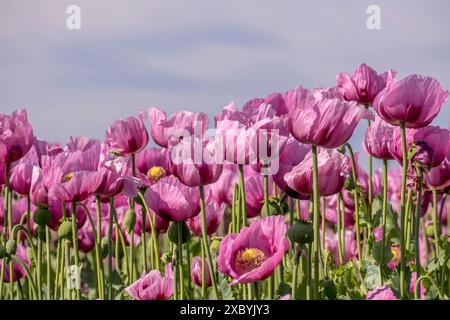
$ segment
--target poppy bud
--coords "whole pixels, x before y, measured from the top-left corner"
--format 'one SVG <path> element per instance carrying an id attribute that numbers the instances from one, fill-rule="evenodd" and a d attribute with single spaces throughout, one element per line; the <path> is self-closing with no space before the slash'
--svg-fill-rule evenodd
<path id="1" fill-rule="evenodd" d="M 126 213 L 123 221 L 123 225 L 125 229 L 125 230 L 129 235 L 134 229 L 134 227 L 136 223 L 136 215 L 134 210 L 133 209 L 129 209 Z"/>
<path id="2" fill-rule="evenodd" d="M 11 255 L 14 255 L 16 253 L 17 249 L 17 244 L 15 240 L 13 239 L 9 239 L 6 243 L 6 252 Z"/>
<path id="3" fill-rule="evenodd" d="M 221 242 L 222 238 L 220 237 L 212 237 L 211 239 L 210 250 L 211 254 L 218 254 L 219 252 Z"/>
<path id="4" fill-rule="evenodd" d="M 173 243 L 176 244 L 178 243 L 178 225 L 181 225 L 181 243 L 185 243 L 189 240 L 190 236 L 190 232 L 185 222 L 186 221 L 179 221 L 177 222 L 172 222 L 169 228 L 168 233 L 169 240 Z"/>
<path id="5" fill-rule="evenodd" d="M 425 232 L 428 237 L 433 238 L 434 238 L 434 225 L 435 224 L 431 223 L 426 227 L 426 231 Z"/>
<path id="6" fill-rule="evenodd" d="M 290 241 L 295 243 L 302 244 L 312 243 L 314 236 L 312 224 L 309 222 L 301 220 L 298 220 L 291 226 L 288 232 L 288 237 Z"/>
<path id="7" fill-rule="evenodd" d="M 337 290 L 335 285 L 333 281 L 329 279 L 324 279 L 322 283 L 325 295 L 328 299 L 332 300 L 336 299 L 337 295 Z"/>
<path id="8" fill-rule="evenodd" d="M 72 226 L 71 221 L 67 220 L 66 220 L 62 222 L 58 229 L 58 234 L 59 238 L 69 240 L 73 239 L 72 238 Z"/>
<path id="9" fill-rule="evenodd" d="M 51 218 L 51 214 L 48 208 L 46 207 L 40 207 L 34 212 L 33 217 L 33 221 L 39 226 L 44 226 L 48 225 L 49 222 L 50 224 Z"/>

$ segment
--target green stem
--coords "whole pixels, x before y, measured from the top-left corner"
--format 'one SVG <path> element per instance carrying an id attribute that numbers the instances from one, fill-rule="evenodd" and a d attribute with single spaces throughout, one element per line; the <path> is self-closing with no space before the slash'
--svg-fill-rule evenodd
<path id="1" fill-rule="evenodd" d="M 338 246 L 339 250 L 338 251 L 340 264 L 344 264 L 344 253 L 342 243 L 342 226 L 343 222 L 341 218 L 341 199 L 340 194 L 336 194 L 337 202 L 337 206 L 336 210 L 337 214 L 337 224 L 338 242 Z"/>
<path id="2" fill-rule="evenodd" d="M 145 198 L 141 191 L 138 195 L 139 196 L 146 212 L 149 220 L 150 222 L 151 234 L 153 245 L 154 254 L 155 262 L 155 266 L 157 270 L 160 270 L 160 259 L 158 245 L 157 234 L 154 221 L 153 220 L 151 216 L 150 210 L 147 203 Z"/>
<path id="3" fill-rule="evenodd" d="M 96 262 L 98 273 L 98 278 L 97 282 L 98 282 L 99 297 L 102 301 L 105 299 L 104 284 L 104 276 L 103 263 L 101 249 L 101 241 L 102 235 L 101 237 L 102 227 L 102 216 L 101 209 L 100 196 L 96 195 L 95 199 L 96 201 L 96 213 L 97 223 L 95 244 Z M 92 230 L 95 232 L 95 229 Z"/>
<path id="4" fill-rule="evenodd" d="M 300 255 L 301 253 L 300 249 L 297 244 L 295 251 L 295 262 L 292 279 L 291 288 L 292 289 L 291 294 L 291 298 L 292 300 L 296 300 L 297 299 L 296 294 L 297 282 L 299 266 Z"/>
<path id="5" fill-rule="evenodd" d="M 206 300 L 206 285 L 205 281 L 206 273 L 206 267 L 205 250 L 204 248 L 205 246 L 202 238 L 201 241 L 201 248 L 202 266 L 202 287 L 201 285 L 202 300 Z"/>
<path id="6" fill-rule="evenodd" d="M 182 238 L 182 226 L 181 222 L 176 222 L 177 224 L 177 234 L 178 232 L 177 241 L 177 257 L 178 263 L 177 261 L 179 276 L 179 298 L 180 300 L 184 300 L 184 282 L 183 263 L 183 259 Z"/>
<path id="7" fill-rule="evenodd" d="M 41 227 L 38 227 L 37 231 L 38 232 L 37 241 L 37 255 L 36 270 L 37 282 L 38 296 L 38 300 L 42 300 L 42 286 L 41 279 L 42 255 L 42 242 L 40 234 L 39 236 L 39 231 L 38 229 Z"/>
<path id="8" fill-rule="evenodd" d="M 100 202 L 98 197 L 98 203 L 96 200 L 97 214 L 97 229 L 93 219 L 88 208 L 84 204 L 80 203 L 87 215 L 92 231 L 94 235 L 95 253 L 95 258 L 97 278 L 97 288 L 99 296 L 99 299 L 104 300 L 103 289 L 103 278 L 102 265 L 99 231 L 100 231 L 100 238 L 101 236 L 101 229 L 100 229 L 101 225 L 98 224 L 98 220 L 102 220 L 101 219 Z M 98 195 L 95 199 L 97 200 Z M 100 215 L 100 219 L 99 218 Z"/>
<path id="9" fill-rule="evenodd" d="M 401 207 L 400 224 L 401 222 L 400 231 L 400 239 L 401 255 L 400 278 L 400 296 L 402 299 L 405 297 L 406 277 L 406 251 L 404 235 L 405 233 L 405 202 L 406 184 L 408 161 L 407 156 L 406 133 L 405 125 L 402 121 L 400 124 L 401 133 L 402 155 L 402 163 L 403 171 L 402 175 L 401 196 Z"/>
<path id="10" fill-rule="evenodd" d="M 421 276 L 420 250 L 419 239 L 419 235 L 421 207 L 422 188 L 423 180 L 423 172 L 421 167 L 417 165 L 416 169 L 418 181 L 417 198 L 416 210 L 415 214 L 414 233 L 415 238 L 414 242 L 415 254 L 416 272 L 418 278 Z M 416 292 L 416 295 L 421 294 Z"/>
<path id="11" fill-rule="evenodd" d="M 243 165 L 239 163 L 238 167 L 239 171 L 239 179 L 240 199 L 240 210 L 242 222 L 242 226 L 240 227 L 246 227 L 247 223 L 247 212 L 246 199 L 246 195 L 244 179 L 244 174 Z"/>
<path id="12" fill-rule="evenodd" d="M 382 173 L 382 183 L 383 187 L 382 196 L 382 238 L 380 254 L 380 259 L 379 257 L 380 265 L 380 276 L 381 284 L 385 283 L 384 282 L 383 267 L 384 253 L 384 249 L 386 245 L 386 230 L 387 208 L 387 180 L 388 174 L 387 176 L 388 167 L 387 160 L 383 158 Z"/>
<path id="13" fill-rule="evenodd" d="M 220 299 L 219 291 L 217 285 L 216 281 L 216 277 L 214 269 L 214 265 L 213 265 L 207 237 L 206 220 L 205 201 L 204 192 L 204 188 L 201 184 L 199 187 L 200 197 L 201 221 L 202 219 L 202 237 L 204 244 L 206 256 L 208 260 L 209 269 L 211 278 L 212 285 L 216 296 L 216 299 Z"/>
<path id="14" fill-rule="evenodd" d="M 72 211 L 71 215 L 72 225 L 72 234 L 73 248 L 74 262 L 78 269 L 79 267 L 80 269 L 80 262 L 78 244 L 78 228 L 77 224 L 76 207 L 76 201 L 72 202 Z M 75 291 L 76 295 L 76 299 L 79 300 L 81 299 L 81 288 L 76 288 Z"/>
<path id="15" fill-rule="evenodd" d="M 319 257 L 320 253 L 319 236 L 319 200 L 318 177 L 318 167 L 317 150 L 317 146 L 312 145 L 313 172 L 313 217 L 314 239 L 313 245 L 314 247 L 314 256 L 313 260 L 314 266 L 314 299 L 318 300 L 319 296 Z"/>
<path id="16" fill-rule="evenodd" d="M 326 199 L 324 198 L 322 198 L 322 208 L 321 219 L 322 237 L 322 244 L 321 242 L 322 247 L 322 251 L 325 251 L 325 227 L 326 203 Z"/>
<path id="17" fill-rule="evenodd" d="M 361 247 L 361 241 L 360 236 L 361 238 L 360 224 L 359 203 L 358 188 L 359 190 L 357 179 L 357 169 L 353 151 L 352 147 L 347 142 L 346 146 L 349 151 L 350 156 L 352 164 L 352 178 L 355 184 L 355 188 L 353 192 L 354 197 L 355 215 L 356 239 L 357 237 L 357 248 L 359 265 L 361 268 L 362 261 L 363 259 Z"/>
<path id="18" fill-rule="evenodd" d="M 108 252 L 108 275 L 109 279 L 108 288 L 108 299 L 111 300 L 113 299 L 113 292 L 112 287 L 113 279 L 112 250 L 112 240 L 113 222 L 113 218 L 115 209 L 114 204 L 114 197 L 110 197 L 109 206 L 110 206 L 109 219 L 108 234 L 107 238 L 108 244 L 107 242 Z M 120 241 L 119 240 L 117 236 L 116 238 L 116 242 Z M 116 255 L 115 259 L 119 259 L 118 255 L 117 257 Z"/>
<path id="19" fill-rule="evenodd" d="M 434 189 L 432 189 L 432 200 L 433 204 L 432 211 L 433 229 L 434 233 L 435 253 L 435 257 L 439 257 L 439 247 L 438 240 L 440 236 L 440 225 L 437 214 L 437 191 Z"/>
<path id="20" fill-rule="evenodd" d="M 50 240 L 51 242 L 50 235 L 50 229 L 47 225 L 46 228 L 46 240 L 45 238 L 46 244 L 46 261 L 47 267 L 46 265 L 47 271 L 47 299 L 51 301 L 51 286 L 52 288 L 51 281 L 51 265 L 50 246 Z"/>

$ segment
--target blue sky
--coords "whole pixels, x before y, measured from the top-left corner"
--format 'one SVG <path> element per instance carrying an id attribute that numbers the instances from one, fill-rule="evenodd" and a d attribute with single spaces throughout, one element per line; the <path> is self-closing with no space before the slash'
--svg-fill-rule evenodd
<path id="1" fill-rule="evenodd" d="M 335 1 L 260 1 L 254 0 L 232 1 L 195 0 L 173 1 L 67 0 L 52 1 L 0 0 L 0 112 L 8 113 L 20 107 L 27 108 L 37 135 L 46 140 L 65 142 L 69 136 L 85 135 L 102 139 L 107 128 L 115 119 L 125 117 L 153 105 L 159 106 L 169 113 L 179 110 L 204 111 L 211 116 L 231 101 L 241 104 L 253 97 L 263 97 L 274 91 L 285 91 L 298 85 L 311 86 L 334 86 L 336 73 L 343 71 L 352 72 L 363 61 L 380 71 L 395 68 L 401 77 L 414 73 L 435 76 L 445 88 L 450 89 L 450 4 L 449 0 L 421 1 L 369 1 L 361 0 Z M 73 3 L 81 8 L 82 30 L 75 31 L 66 29 L 66 8 Z M 366 8 L 373 3 L 381 8 L 381 30 L 368 30 L 366 26 Z M 450 122 L 448 102 L 435 123 L 448 128 Z M 353 140 L 356 150 L 360 148 L 364 125 L 358 128 Z"/>

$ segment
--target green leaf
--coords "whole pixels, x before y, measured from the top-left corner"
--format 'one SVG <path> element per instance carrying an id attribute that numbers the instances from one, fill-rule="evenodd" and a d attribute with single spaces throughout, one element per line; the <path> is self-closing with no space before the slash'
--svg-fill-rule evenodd
<path id="1" fill-rule="evenodd" d="M 365 280 L 366 285 L 369 290 L 371 290 L 377 287 L 381 286 L 380 271 L 380 270 L 379 266 L 375 265 L 371 265 L 369 266 L 368 266 L 366 275 Z"/>
<path id="2" fill-rule="evenodd" d="M 237 296 L 233 289 L 233 287 L 229 285 L 229 281 L 224 277 L 220 275 L 219 274 L 219 278 L 218 285 L 219 289 L 222 295 L 222 299 L 225 300 L 236 300 L 237 298 Z"/>

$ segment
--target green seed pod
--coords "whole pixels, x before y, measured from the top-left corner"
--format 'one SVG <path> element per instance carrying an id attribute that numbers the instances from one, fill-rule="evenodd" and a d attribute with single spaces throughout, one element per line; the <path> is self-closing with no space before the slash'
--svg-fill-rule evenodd
<path id="1" fill-rule="evenodd" d="M 426 231 L 426 235 L 431 238 L 434 238 L 434 225 L 435 224 L 431 223 L 427 226 Z"/>
<path id="2" fill-rule="evenodd" d="M 190 232 L 185 222 L 186 221 L 181 221 L 177 222 L 172 222 L 169 228 L 168 233 L 168 237 L 171 242 L 175 244 L 179 243 L 178 242 L 178 225 L 181 224 L 182 231 L 181 234 L 181 243 L 185 243 L 189 241 L 190 237 Z"/>
<path id="3" fill-rule="evenodd" d="M 222 238 L 220 237 L 213 237 L 211 240 L 210 248 L 211 254 L 213 254 L 217 255 L 219 252 L 221 242 Z"/>
<path id="4" fill-rule="evenodd" d="M 6 243 L 6 252 L 11 255 L 15 255 L 15 254 L 17 250 L 17 244 L 15 240 L 13 239 L 9 239 Z"/>
<path id="5" fill-rule="evenodd" d="M 0 244 L 0 260 L 4 258 L 5 258 L 6 254 L 7 254 L 5 246 L 2 244 Z"/>
<path id="6" fill-rule="evenodd" d="M 133 231 L 136 223 L 136 214 L 134 210 L 132 209 L 128 209 L 126 213 L 123 221 L 123 225 L 126 232 L 129 234 Z"/>
<path id="7" fill-rule="evenodd" d="M 72 240 L 72 226 L 71 221 L 67 220 L 64 220 L 59 227 L 58 232 L 58 234 L 59 238 L 69 240 L 69 241 Z"/>
<path id="8" fill-rule="evenodd" d="M 33 221 L 39 226 L 45 226 L 49 224 L 51 220 L 51 214 L 48 208 L 44 207 L 40 207 L 34 212 L 33 217 Z"/>
<path id="9" fill-rule="evenodd" d="M 295 243 L 302 244 L 312 243 L 314 238 L 314 234 L 312 224 L 309 222 L 301 220 L 298 220 L 291 226 L 288 232 L 288 237 L 290 241 Z"/>
<path id="10" fill-rule="evenodd" d="M 333 281 L 329 279 L 324 279 L 323 282 L 323 286 L 324 292 L 326 297 L 331 300 L 335 300 L 337 296 L 337 290 L 335 285 Z"/>

